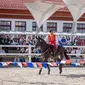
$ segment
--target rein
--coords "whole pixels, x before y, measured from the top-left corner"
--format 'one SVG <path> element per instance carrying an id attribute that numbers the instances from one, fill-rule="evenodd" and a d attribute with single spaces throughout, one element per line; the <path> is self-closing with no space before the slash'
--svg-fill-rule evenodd
<path id="1" fill-rule="evenodd" d="M 44 52 L 41 54 L 43 55 L 47 52 L 49 52 L 47 51 L 51 48 L 49 48 Z"/>

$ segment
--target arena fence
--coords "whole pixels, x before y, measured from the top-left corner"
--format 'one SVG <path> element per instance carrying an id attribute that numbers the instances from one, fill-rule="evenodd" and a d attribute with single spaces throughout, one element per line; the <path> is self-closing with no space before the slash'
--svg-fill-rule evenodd
<path id="1" fill-rule="evenodd" d="M 0 53 L 0 56 L 4 55 L 5 56 L 12 56 L 10 55 L 15 56 L 28 56 L 29 60 L 30 63 L 31 61 L 31 56 L 40 56 L 42 54 L 32 53 L 31 48 L 36 46 L 32 45 L 0 45 L 0 47 L 25 47 L 29 49 L 28 53 Z M 75 48 L 73 47 L 78 48 L 85 48 L 85 46 L 64 46 L 65 48 L 69 47 L 70 48 Z M 85 56 L 85 54 L 68 54 L 69 56 L 73 55 L 80 56 Z"/>

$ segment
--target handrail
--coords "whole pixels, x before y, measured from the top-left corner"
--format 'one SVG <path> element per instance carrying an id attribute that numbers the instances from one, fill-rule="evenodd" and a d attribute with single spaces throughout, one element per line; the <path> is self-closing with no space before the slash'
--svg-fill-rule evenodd
<path id="1" fill-rule="evenodd" d="M 0 45 L 0 47 L 35 47 L 35 45 Z M 67 47 L 74 48 L 72 47 L 77 48 L 85 48 L 85 46 L 64 46 L 66 49 Z"/>
<path id="2" fill-rule="evenodd" d="M 35 47 L 35 45 L 0 45 L 0 47 Z"/>
<path id="3" fill-rule="evenodd" d="M 22 56 L 20 55 L 24 56 L 28 55 L 29 56 L 36 56 L 34 55 L 38 56 L 42 54 L 41 53 L 37 54 L 38 53 L 30 53 L 32 54 L 26 53 L 0 53 L 0 55 L 9 55 L 20 56 L 18 55 Z M 78 55 L 76 56 L 80 55 L 84 56 L 85 54 L 66 54 L 69 55 Z"/>

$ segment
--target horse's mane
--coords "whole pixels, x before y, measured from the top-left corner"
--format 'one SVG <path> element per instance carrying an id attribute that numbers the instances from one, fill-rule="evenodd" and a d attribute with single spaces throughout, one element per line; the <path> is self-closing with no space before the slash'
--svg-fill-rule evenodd
<path id="1" fill-rule="evenodd" d="M 40 38 L 46 45 L 47 43 L 44 39 Z"/>
<path id="2" fill-rule="evenodd" d="M 41 39 L 43 43 L 41 45 L 43 51 L 44 51 L 49 48 L 49 46 L 47 42 L 43 39 L 39 37 L 40 41 Z"/>

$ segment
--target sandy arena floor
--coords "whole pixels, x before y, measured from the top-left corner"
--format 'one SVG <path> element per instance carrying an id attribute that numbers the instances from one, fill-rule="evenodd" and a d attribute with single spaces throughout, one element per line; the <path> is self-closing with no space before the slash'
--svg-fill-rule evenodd
<path id="1" fill-rule="evenodd" d="M 40 69 L 36 68 L 37 69 L 33 68 L 1 68 L 0 71 L 0 85 L 85 85 L 85 67 L 75 68 L 71 67 L 67 67 L 69 68 L 63 68 L 63 72 L 60 76 L 58 73 L 59 72 L 58 68 L 51 68 L 51 73 L 49 76 L 47 73 L 47 69 L 43 69 L 43 71 L 41 75 L 38 75 L 38 70 Z"/>

